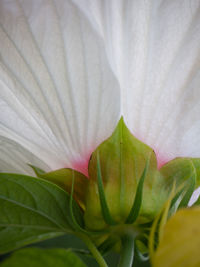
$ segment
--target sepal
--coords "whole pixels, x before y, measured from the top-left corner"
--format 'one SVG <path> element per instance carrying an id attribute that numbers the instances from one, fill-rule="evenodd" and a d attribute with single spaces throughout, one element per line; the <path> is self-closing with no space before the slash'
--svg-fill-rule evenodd
<path id="1" fill-rule="evenodd" d="M 71 169 L 64 168 L 58 170 L 46 173 L 41 174 L 40 177 L 53 183 L 59 186 L 63 189 L 70 194 L 71 194 L 72 183 L 74 184 L 73 187 L 73 196 L 74 198 L 83 210 L 85 209 L 85 197 L 88 185 L 88 178 L 81 173 Z"/>

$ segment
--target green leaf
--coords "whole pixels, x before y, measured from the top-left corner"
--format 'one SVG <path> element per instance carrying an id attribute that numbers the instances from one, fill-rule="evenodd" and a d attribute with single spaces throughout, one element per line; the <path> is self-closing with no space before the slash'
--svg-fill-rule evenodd
<path id="1" fill-rule="evenodd" d="M 162 238 L 154 255 L 152 259 L 153 267 L 171 267 L 184 266 L 195 267 L 200 266 L 199 239 L 200 241 L 200 207 L 196 206 L 196 207 L 184 209 L 179 210 L 176 214 L 169 219 L 165 226 Z"/>
<path id="2" fill-rule="evenodd" d="M 86 265 L 80 260 L 81 259 L 69 250 L 61 249 L 48 249 L 30 248 L 26 248 L 13 253 L 10 257 L 0 264 L 0 267 L 22 267 L 26 266 L 31 267 L 64 267 L 86 267 Z"/>
<path id="3" fill-rule="evenodd" d="M 69 232 L 73 232 L 73 222 L 70 213 L 70 197 L 66 192 L 57 186 L 49 182 L 42 179 L 21 175 L 14 174 L 0 173 L 0 254 L 7 252 L 31 243 L 60 235 Z M 73 200 L 73 213 L 80 225 L 82 224 L 82 214 L 77 204 Z"/>

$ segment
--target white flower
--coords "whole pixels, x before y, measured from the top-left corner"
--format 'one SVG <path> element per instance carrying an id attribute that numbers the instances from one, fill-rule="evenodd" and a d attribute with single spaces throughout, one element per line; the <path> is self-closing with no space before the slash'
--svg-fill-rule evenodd
<path id="1" fill-rule="evenodd" d="M 113 74 L 107 59 L 102 39 L 80 9 L 70 1 L 63 1 L 35 0 L 33 1 L 0 1 L 0 114 L 1 158 L 0 169 L 27 173 L 26 163 L 32 163 L 33 155 L 40 160 L 41 165 L 37 159 L 37 165 L 44 168 L 45 163 L 49 169 L 58 169 L 64 167 L 72 167 L 86 173 L 87 163 L 91 153 L 95 147 L 111 134 L 120 116 L 120 93 L 118 81 Z M 18 163 L 18 156 L 13 156 L 13 152 L 18 155 L 22 151 L 22 147 L 27 150 L 23 168 Z M 8 144 L 5 137 L 15 142 Z"/>
<path id="2" fill-rule="evenodd" d="M 0 0 L 0 164 L 1 171 L 9 171 L 31 174 L 27 162 L 47 170 L 70 167 L 86 173 L 88 160 L 92 151 L 106 138 L 112 133 L 121 115 L 123 115 L 126 123 L 135 136 L 155 149 L 160 165 L 176 157 L 200 157 L 200 1 L 167 0 L 163 1 L 121 0 L 15 0 Z"/>

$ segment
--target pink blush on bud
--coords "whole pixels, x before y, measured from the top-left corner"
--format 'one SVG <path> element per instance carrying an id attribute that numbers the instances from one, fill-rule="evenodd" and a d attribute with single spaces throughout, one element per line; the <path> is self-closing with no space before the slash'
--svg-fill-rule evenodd
<path id="1" fill-rule="evenodd" d="M 159 170 L 163 165 L 164 165 L 171 160 L 172 159 L 170 159 L 166 157 L 165 157 L 156 151 L 155 152 L 157 160 L 157 165 Z"/>

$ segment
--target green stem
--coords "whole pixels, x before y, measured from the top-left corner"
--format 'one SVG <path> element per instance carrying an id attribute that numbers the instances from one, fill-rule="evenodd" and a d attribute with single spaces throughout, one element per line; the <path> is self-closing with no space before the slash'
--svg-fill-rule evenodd
<path id="1" fill-rule="evenodd" d="M 87 246 L 91 253 L 93 255 L 100 267 L 108 267 L 107 263 L 106 262 L 103 257 L 94 244 L 90 239 L 89 237 L 83 234 L 81 234 L 79 233 L 78 235 L 83 241 Z"/>
<path id="2" fill-rule="evenodd" d="M 121 240 L 122 242 L 122 248 L 120 260 L 118 267 L 132 267 L 133 262 L 134 258 L 134 236 L 130 234 L 125 234 L 127 235 L 122 236 Z"/>

